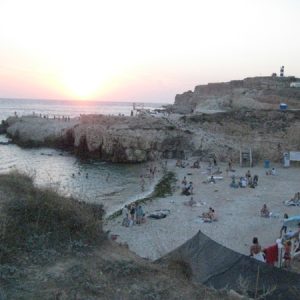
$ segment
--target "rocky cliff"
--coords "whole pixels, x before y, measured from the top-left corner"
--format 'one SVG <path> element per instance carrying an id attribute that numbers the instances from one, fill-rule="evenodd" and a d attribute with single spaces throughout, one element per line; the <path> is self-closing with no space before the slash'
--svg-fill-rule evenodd
<path id="1" fill-rule="evenodd" d="M 186 155 L 195 155 L 205 159 L 212 156 L 216 156 L 218 160 L 226 161 L 230 158 L 238 162 L 240 149 L 252 149 L 254 160 L 259 161 L 266 159 L 281 161 L 283 152 L 300 150 L 300 110 L 282 112 L 275 110 L 236 110 L 228 112 L 221 112 L 213 114 L 198 114 L 181 116 L 172 115 L 167 118 L 161 118 L 149 116 L 129 117 L 118 117 L 98 115 L 90 115 L 82 116 L 80 121 L 63 122 L 56 120 L 47 120 L 29 117 L 9 119 L 7 132 L 17 144 L 28 146 L 50 146 L 67 148 L 73 150 L 78 156 L 88 156 L 114 162 L 140 162 L 165 158 L 181 158 Z"/>
<path id="2" fill-rule="evenodd" d="M 177 122 L 182 124 L 185 128 L 189 128 L 193 130 L 193 145 L 194 153 L 206 158 L 211 154 L 215 155 L 217 159 L 225 161 L 231 158 L 236 161 L 239 161 L 239 151 L 252 149 L 253 157 L 255 162 L 267 159 L 274 161 L 281 161 L 284 152 L 289 151 L 300 151 L 300 111 L 288 111 L 284 112 L 273 110 L 241 110 L 236 111 L 208 114 L 189 115 L 179 118 Z"/>
<path id="3" fill-rule="evenodd" d="M 78 156 L 90 156 L 108 161 L 117 162 L 140 162 L 162 158 L 183 157 L 185 149 L 189 148 L 191 138 L 191 134 L 187 131 L 177 128 L 165 118 L 158 118 L 151 116 L 123 117 L 119 117 L 99 115 L 85 115 L 79 120 L 66 121 L 45 119 L 34 117 L 24 117 L 20 118 L 12 117 L 7 120 L 7 132 L 14 142 L 23 146 L 44 146 L 67 147 L 73 149 Z"/>
<path id="4" fill-rule="evenodd" d="M 117 117 L 98 115 L 83 116 L 80 124 L 74 127 L 74 146 L 77 153 L 87 152 L 96 157 L 114 162 L 139 162 L 167 157 L 175 157 L 182 156 L 184 151 L 190 143 L 190 134 L 174 126 L 166 119 L 149 116 L 127 117 Z"/>
<path id="5" fill-rule="evenodd" d="M 300 88 L 296 88 L 290 87 L 290 83 L 300 81 L 300 79 L 293 77 L 255 77 L 253 78 L 247 78 L 243 80 L 237 80 L 221 83 L 212 83 L 205 85 L 200 85 L 195 87 L 194 92 L 190 91 L 176 95 L 174 104 L 172 108 L 173 112 L 186 114 L 187 113 L 227 111 L 234 109 L 277 109 L 280 103 L 283 102 L 288 104 L 290 108 L 300 108 Z"/>

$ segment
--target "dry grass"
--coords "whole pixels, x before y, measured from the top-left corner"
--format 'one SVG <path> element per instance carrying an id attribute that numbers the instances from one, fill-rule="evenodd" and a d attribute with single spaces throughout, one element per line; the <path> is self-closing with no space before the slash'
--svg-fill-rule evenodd
<path id="1" fill-rule="evenodd" d="M 58 249 L 67 247 L 70 242 L 79 241 L 89 244 L 93 244 L 103 238 L 102 223 L 103 209 L 101 205 L 89 204 L 70 198 L 66 198 L 61 196 L 49 189 L 42 189 L 36 188 L 33 184 L 33 179 L 27 176 L 14 172 L 7 175 L 0 175 L 0 189 L 4 195 L 1 198 L 1 223 L 0 232 L 1 262 L 12 259 L 18 252 L 26 250 L 28 252 L 36 248 Z"/>
<path id="2" fill-rule="evenodd" d="M 12 173 L 8 175 L 0 175 L 0 212 L 1 216 L 0 245 L 1 260 L 0 269 L 0 299 L 7 299 L 150 299 L 229 299 L 227 292 L 210 289 L 203 286 L 193 284 L 190 279 L 191 271 L 186 264 L 178 261 L 174 264 L 173 269 L 167 269 L 137 257 L 126 248 L 106 239 L 102 229 L 102 221 L 103 211 L 101 206 L 86 203 L 60 196 L 49 189 L 39 189 L 34 187 L 32 178 L 18 173 Z M 69 249 L 75 245 L 77 249 Z M 81 247 L 85 245 L 90 247 Z"/>

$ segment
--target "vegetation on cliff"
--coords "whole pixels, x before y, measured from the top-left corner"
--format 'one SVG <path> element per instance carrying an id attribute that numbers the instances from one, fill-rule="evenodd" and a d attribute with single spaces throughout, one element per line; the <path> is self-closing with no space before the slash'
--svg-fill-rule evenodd
<path id="1" fill-rule="evenodd" d="M 102 222 L 103 210 L 101 205 L 89 204 L 73 199 L 60 196 L 50 189 L 39 189 L 34 186 L 32 178 L 16 173 L 12 173 L 8 175 L 0 175 L 0 215 L 1 219 L 0 236 L 0 299 L 151 299 L 231 299 L 226 291 L 216 291 L 202 286 L 194 285 L 190 280 L 184 265 L 173 268 L 163 268 L 159 265 L 142 259 L 130 252 L 126 247 L 109 240 L 102 230 Z"/>

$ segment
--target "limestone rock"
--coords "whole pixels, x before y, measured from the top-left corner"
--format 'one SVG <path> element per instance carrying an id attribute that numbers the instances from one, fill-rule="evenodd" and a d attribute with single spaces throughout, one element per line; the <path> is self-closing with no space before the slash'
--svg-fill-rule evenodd
<path id="1" fill-rule="evenodd" d="M 290 108 L 300 108 L 300 88 L 290 88 L 291 83 L 300 80 L 294 77 L 254 77 L 241 80 L 219 83 L 210 83 L 206 85 L 200 85 L 195 87 L 194 92 L 190 91 L 184 93 L 180 95 L 176 95 L 175 102 L 172 108 L 173 112 L 184 114 L 202 112 L 209 113 L 207 112 L 226 111 L 240 109 L 278 109 L 280 103 L 283 102 L 288 104 Z"/>

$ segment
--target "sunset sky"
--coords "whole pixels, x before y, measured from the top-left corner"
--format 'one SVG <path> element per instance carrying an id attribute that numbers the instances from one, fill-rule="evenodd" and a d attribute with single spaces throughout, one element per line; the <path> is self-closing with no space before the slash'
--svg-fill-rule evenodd
<path id="1" fill-rule="evenodd" d="M 278 71 L 281 65 L 285 66 L 287 75 L 300 76 L 300 0 L 212 0 L 208 1 L 196 0 L 148 0 L 105 0 L 0 0 L 0 97 L 95 100 L 112 101 L 130 101 L 173 102 L 175 94 L 194 89 L 195 85 L 270 74 Z"/>

